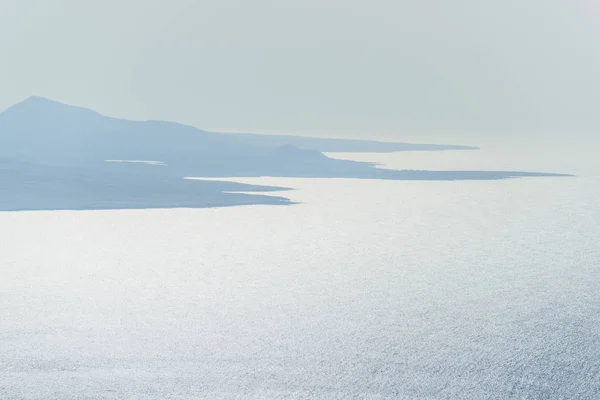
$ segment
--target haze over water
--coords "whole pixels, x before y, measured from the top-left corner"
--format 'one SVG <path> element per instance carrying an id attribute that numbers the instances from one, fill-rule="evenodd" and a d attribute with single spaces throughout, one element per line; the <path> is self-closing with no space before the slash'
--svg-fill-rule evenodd
<path id="1" fill-rule="evenodd" d="M 296 188 L 282 194 L 301 204 L 290 206 L 249 206 L 205 209 L 21 212 L 0 213 L 0 266 L 0 399 L 217 399 L 222 398 L 359 399 L 596 399 L 600 394 L 600 265 L 599 230 L 600 167 L 591 142 L 555 141 L 548 143 L 525 141 L 477 143 L 483 151 L 335 155 L 385 163 L 390 168 L 523 170 L 574 173 L 574 178 L 530 178 L 489 181 L 436 182 L 323 179 L 249 178 L 238 181 Z"/>

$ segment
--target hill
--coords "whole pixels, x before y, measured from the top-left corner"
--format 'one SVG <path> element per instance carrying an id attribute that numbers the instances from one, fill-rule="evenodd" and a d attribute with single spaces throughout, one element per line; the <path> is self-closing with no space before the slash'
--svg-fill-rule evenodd
<path id="1" fill-rule="evenodd" d="M 92 209 L 101 208 L 200 207 L 246 204 L 288 204 L 286 198 L 227 193 L 232 184 L 227 182 L 186 181 L 182 177 L 239 177 L 262 176 L 412 180 L 451 180 L 464 179 L 485 180 L 524 176 L 556 176 L 556 174 L 492 171 L 396 171 L 376 168 L 375 164 L 333 159 L 324 155 L 322 151 L 378 151 L 382 152 L 416 150 L 471 150 L 476 148 L 461 146 L 425 145 L 262 135 L 215 133 L 172 122 L 160 121 L 135 121 L 106 117 L 92 110 L 64 104 L 40 97 L 32 97 L 0 113 L 0 210 L 35 209 Z M 238 184 L 238 191 L 250 192 L 272 190 L 264 187 Z"/>

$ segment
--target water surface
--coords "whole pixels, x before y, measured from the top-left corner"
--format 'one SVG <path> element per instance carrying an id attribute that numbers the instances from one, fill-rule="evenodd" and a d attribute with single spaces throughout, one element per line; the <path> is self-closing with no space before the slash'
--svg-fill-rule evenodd
<path id="1" fill-rule="evenodd" d="M 298 204 L 284 207 L 262 205 L 207 209 L 24 212 L 0 214 L 0 399 L 280 399 L 597 399 L 600 395 L 600 228 L 600 166 L 589 143 L 504 145 L 495 142 L 480 151 L 335 155 L 383 163 L 394 168 L 554 171 L 577 174 L 575 178 L 529 178 L 488 181 L 443 182 L 265 178 L 241 179 L 245 183 L 296 188 L 284 194 Z"/>

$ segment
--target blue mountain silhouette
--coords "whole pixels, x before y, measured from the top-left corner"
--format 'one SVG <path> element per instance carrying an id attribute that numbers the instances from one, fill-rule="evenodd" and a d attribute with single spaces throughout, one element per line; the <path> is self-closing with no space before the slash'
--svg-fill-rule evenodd
<path id="1" fill-rule="evenodd" d="M 333 159 L 326 156 L 322 152 L 351 151 L 388 152 L 414 150 L 475 150 L 475 147 L 463 146 L 394 143 L 248 134 L 235 134 L 208 132 L 193 127 L 167 121 L 135 121 L 106 117 L 92 110 L 68 105 L 40 97 L 32 97 L 0 113 L 0 210 L 71 209 L 182 207 L 204 207 L 249 204 L 290 204 L 288 200 L 282 197 L 229 192 L 262 192 L 284 189 L 214 181 L 192 181 L 181 178 L 190 176 L 207 177 L 240 177 L 265 176 L 329 178 L 333 177 L 404 180 L 485 180 L 527 176 L 560 176 L 555 174 L 496 171 L 398 171 L 376 168 L 375 164 Z"/>

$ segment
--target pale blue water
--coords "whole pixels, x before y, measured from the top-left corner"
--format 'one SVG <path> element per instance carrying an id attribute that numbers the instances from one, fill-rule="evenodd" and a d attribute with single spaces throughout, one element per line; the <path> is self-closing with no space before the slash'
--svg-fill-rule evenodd
<path id="1" fill-rule="evenodd" d="M 575 178 L 530 178 L 490 182 L 391 182 L 360 180 L 248 179 L 243 181 L 298 188 L 285 194 L 301 204 L 289 207 L 257 206 L 217 209 L 0 213 L 0 399 L 567 399 L 600 399 L 600 167 L 593 142 L 514 142 L 491 142 L 480 152 L 408 153 L 377 155 L 340 155 L 383 162 L 392 167 L 455 169 L 499 169 L 575 173 Z"/>

